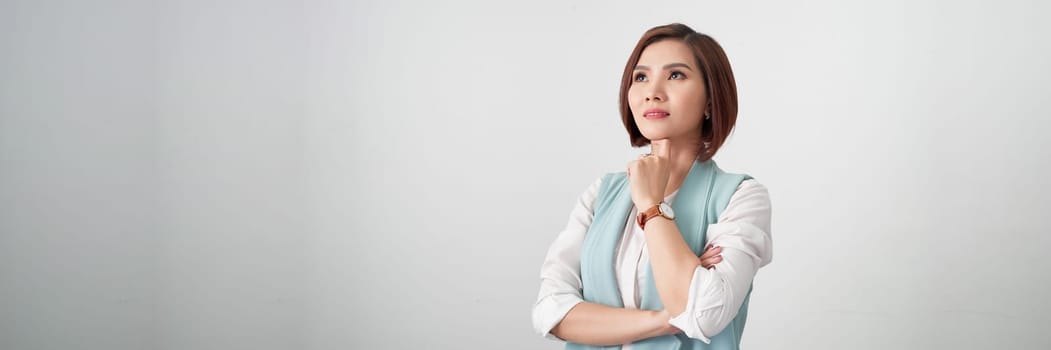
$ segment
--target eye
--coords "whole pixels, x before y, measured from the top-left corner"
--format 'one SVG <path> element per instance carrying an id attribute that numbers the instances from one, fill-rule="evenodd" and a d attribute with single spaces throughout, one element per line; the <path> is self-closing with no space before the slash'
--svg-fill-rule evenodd
<path id="1" fill-rule="evenodd" d="M 646 81 L 646 75 L 641 73 L 639 73 L 634 77 L 634 81 L 637 82 L 642 82 Z"/>
<path id="2" fill-rule="evenodd" d="M 684 79 L 686 78 L 685 74 L 682 73 L 677 71 L 673 71 L 670 76 L 670 79 Z"/>

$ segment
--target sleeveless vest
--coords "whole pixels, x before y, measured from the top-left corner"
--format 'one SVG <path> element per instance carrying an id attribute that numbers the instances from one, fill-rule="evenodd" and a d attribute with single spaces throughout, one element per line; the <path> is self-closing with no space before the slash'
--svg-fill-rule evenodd
<path id="1" fill-rule="evenodd" d="M 614 252 L 627 224 L 628 217 L 634 205 L 631 198 L 629 182 L 625 172 L 605 174 L 595 204 L 593 220 L 586 234 L 581 251 L 581 273 L 584 300 L 614 307 L 624 307 L 614 271 Z M 708 225 L 715 223 L 742 181 L 752 178 L 747 175 L 726 173 L 719 169 L 713 160 L 694 163 L 671 205 L 676 215 L 675 221 L 685 241 L 696 255 L 700 255 L 707 242 L 706 235 Z M 633 350 L 677 350 L 694 349 L 717 350 L 738 350 L 747 315 L 751 287 L 737 315 L 723 331 L 714 335 L 706 335 L 711 340 L 710 344 L 679 334 L 648 338 L 632 343 Z M 640 310 L 664 310 L 653 279 L 652 267 L 647 264 L 648 278 L 640 288 Z M 566 350 L 593 349 L 621 349 L 620 345 L 600 347 L 567 342 Z"/>

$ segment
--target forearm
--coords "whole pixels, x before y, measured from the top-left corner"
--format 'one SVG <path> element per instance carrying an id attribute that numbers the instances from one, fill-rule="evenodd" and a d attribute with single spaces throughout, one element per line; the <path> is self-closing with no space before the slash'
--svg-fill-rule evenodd
<path id="1" fill-rule="evenodd" d="M 651 337 L 679 333 L 678 329 L 668 323 L 670 317 L 667 312 L 635 309 L 618 308 L 590 302 L 581 302 L 571 309 L 559 324 L 552 329 L 550 333 L 564 340 L 576 343 L 601 346 L 608 345 L 626 344 Z"/>
<path id="2" fill-rule="evenodd" d="M 674 221 L 659 217 L 649 221 L 645 226 L 646 240 L 649 251 L 654 281 L 659 295 L 666 311 L 673 316 L 681 314 L 686 308 L 690 285 L 695 270 L 701 263 L 700 259 L 687 245 Z"/>

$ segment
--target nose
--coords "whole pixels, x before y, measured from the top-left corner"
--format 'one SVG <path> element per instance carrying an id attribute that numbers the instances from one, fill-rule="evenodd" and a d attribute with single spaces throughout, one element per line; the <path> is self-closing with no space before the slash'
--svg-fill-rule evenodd
<path id="1" fill-rule="evenodd" d="M 663 87 L 660 81 L 656 81 L 648 85 L 648 89 L 645 93 L 645 102 L 662 102 L 666 100 L 666 97 L 663 91 Z"/>

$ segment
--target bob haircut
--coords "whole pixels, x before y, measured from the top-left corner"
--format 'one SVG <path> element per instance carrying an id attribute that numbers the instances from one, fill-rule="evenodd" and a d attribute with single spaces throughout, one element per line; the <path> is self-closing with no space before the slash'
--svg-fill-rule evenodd
<path id="1" fill-rule="evenodd" d="M 625 66 L 622 77 L 619 96 L 620 113 L 632 146 L 637 147 L 648 145 L 651 141 L 644 137 L 635 122 L 628 100 L 628 91 L 633 83 L 634 70 L 644 49 L 653 43 L 664 40 L 676 40 L 686 44 L 692 52 L 697 66 L 706 85 L 708 106 L 706 110 L 710 112 L 710 119 L 702 119 L 699 133 L 701 142 L 699 146 L 698 161 L 706 161 L 712 158 L 732 131 L 735 125 L 738 109 L 736 85 L 732 70 L 727 57 L 721 46 L 710 36 L 697 32 L 684 24 L 675 23 L 652 28 L 645 32 L 636 45 Z"/>

